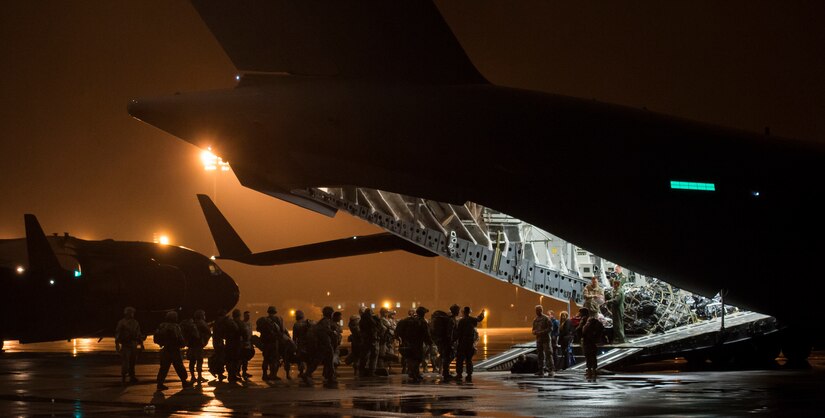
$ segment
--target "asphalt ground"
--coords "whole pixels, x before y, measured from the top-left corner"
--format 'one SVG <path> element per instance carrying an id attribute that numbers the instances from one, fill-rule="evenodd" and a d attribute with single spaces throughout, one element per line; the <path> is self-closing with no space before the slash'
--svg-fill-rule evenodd
<path id="1" fill-rule="evenodd" d="M 684 371 L 683 362 L 676 360 L 635 367 L 624 371 L 589 379 L 579 372 L 562 372 L 551 378 L 511 374 L 506 372 L 476 373 L 472 383 L 443 383 L 434 373 L 427 374 L 424 383 L 408 383 L 395 367 L 390 377 L 357 378 L 349 367 L 340 366 L 338 384 L 324 386 L 318 370 L 314 384 L 306 385 L 295 379 L 267 383 L 260 380 L 260 354 L 250 362 L 250 371 L 255 375 L 244 386 L 210 381 L 191 389 L 183 389 L 172 371 L 167 381 L 168 391 L 155 391 L 158 353 L 151 347 L 141 355 L 137 369 L 140 384 L 125 386 L 120 385 L 119 358 L 107 342 L 83 340 L 76 352 L 73 343 L 55 343 L 19 346 L 7 345 L 8 350 L 0 356 L 0 414 L 7 416 L 242 416 L 280 416 L 303 417 L 328 416 L 487 416 L 491 417 L 536 416 L 771 416 L 790 414 L 797 416 L 818 416 L 825 394 L 825 352 L 814 352 L 808 369 L 787 369 L 780 365 L 767 370 Z M 488 332 L 487 356 L 495 354 L 515 340 L 523 340 L 522 330 L 492 331 Z"/>

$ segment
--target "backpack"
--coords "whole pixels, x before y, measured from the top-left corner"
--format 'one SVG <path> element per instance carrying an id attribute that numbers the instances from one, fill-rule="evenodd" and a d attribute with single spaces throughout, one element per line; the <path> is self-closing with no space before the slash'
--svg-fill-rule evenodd
<path id="1" fill-rule="evenodd" d="M 171 344 L 175 343 L 176 336 L 175 336 L 173 328 L 169 326 L 165 323 L 162 323 L 153 335 L 153 339 L 154 343 L 162 347 Z"/>
<path id="2" fill-rule="evenodd" d="M 396 337 L 400 338 L 403 342 L 409 338 L 410 328 L 413 318 L 411 317 L 400 320 L 396 326 Z"/>
<path id="3" fill-rule="evenodd" d="M 451 319 L 449 315 L 445 311 L 438 310 L 433 312 L 431 316 L 432 337 L 436 344 L 445 343 L 450 341 L 452 336 L 451 333 L 450 323 Z"/>
<path id="4" fill-rule="evenodd" d="M 582 333 L 582 339 L 584 344 L 589 343 L 596 344 L 601 342 L 603 338 L 604 332 L 604 326 L 599 320 L 594 318 L 590 318 L 583 328 Z"/>
<path id="5" fill-rule="evenodd" d="M 184 339 L 189 347 L 200 346 L 201 340 L 197 327 L 191 319 L 186 319 L 180 323 L 181 329 Z"/>
<path id="6" fill-rule="evenodd" d="M 260 338 L 263 343 L 273 343 L 276 341 L 275 334 L 275 324 L 266 317 L 260 317 L 256 322 L 256 329 L 260 334 Z"/>

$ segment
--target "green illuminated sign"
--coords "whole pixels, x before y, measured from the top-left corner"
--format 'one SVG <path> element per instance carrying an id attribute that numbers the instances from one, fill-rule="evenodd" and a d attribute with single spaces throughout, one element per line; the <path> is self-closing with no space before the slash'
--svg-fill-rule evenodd
<path id="1" fill-rule="evenodd" d="M 713 183 L 688 182 L 682 181 L 671 181 L 670 185 L 671 189 L 693 190 L 696 191 L 715 191 L 715 184 Z"/>

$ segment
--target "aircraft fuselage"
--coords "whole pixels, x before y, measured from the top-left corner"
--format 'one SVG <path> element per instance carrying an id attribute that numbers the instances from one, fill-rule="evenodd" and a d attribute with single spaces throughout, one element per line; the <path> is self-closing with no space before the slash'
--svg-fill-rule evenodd
<path id="1" fill-rule="evenodd" d="M 26 261 L 26 240 L 22 239 L 0 241 L 1 264 L 0 269 L 0 284 L 3 290 L 1 308 L 3 320 L 0 337 L 25 342 L 51 341 L 82 337 L 107 337 L 113 335 L 115 326 L 127 305 L 135 308 L 144 333 L 149 334 L 159 325 L 167 311 L 176 310 L 184 317 L 191 315 L 195 309 L 205 309 L 208 318 L 214 318 L 219 309 L 230 310 L 238 301 L 238 288 L 234 281 L 205 256 L 181 247 L 142 242 L 88 241 L 70 237 L 50 237 L 49 241 L 66 272 L 58 275 L 45 275 L 32 269 Z"/>
<path id="2" fill-rule="evenodd" d="M 244 185 L 266 193 L 286 193 L 308 187 L 360 186 L 453 203 L 476 202 L 535 225 L 635 271 L 662 278 L 675 285 L 709 296 L 727 288 L 730 303 L 775 315 L 798 306 L 796 292 L 776 292 L 781 275 L 792 277 L 810 273 L 811 266 L 795 260 L 816 260 L 825 248 L 817 236 L 824 231 L 816 205 L 823 197 L 821 166 L 824 154 L 822 147 L 706 125 L 641 110 L 538 92 L 487 85 L 426 85 L 305 77 L 252 76 L 242 80 L 237 88 L 134 101 L 129 105 L 130 114 L 196 145 L 211 148 L 229 162 Z M 670 189 L 671 181 L 714 183 L 713 192 Z"/>

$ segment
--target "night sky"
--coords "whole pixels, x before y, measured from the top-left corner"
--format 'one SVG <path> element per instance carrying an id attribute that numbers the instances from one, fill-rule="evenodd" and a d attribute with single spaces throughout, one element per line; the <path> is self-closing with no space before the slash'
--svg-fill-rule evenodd
<path id="1" fill-rule="evenodd" d="M 81 238 L 152 241 L 153 233 L 169 233 L 173 242 L 210 255 L 215 251 L 194 194 L 217 195 L 217 203 L 254 252 L 379 231 L 343 213 L 331 220 L 241 187 L 231 173 L 218 177 L 203 171 L 197 148 L 130 117 L 125 110 L 129 98 L 233 87 L 236 70 L 187 1 L 90 1 L 4 1 L 0 22 L 0 99 L 0 149 L 2 157 L 0 239 L 24 236 L 22 214 L 35 213 L 47 232 L 68 232 Z M 694 1 L 564 2 L 532 0 L 453 0 L 436 2 L 473 62 L 492 83 L 599 100 L 757 132 L 769 126 L 772 135 L 825 142 L 825 2 Z M 523 291 L 517 300 L 514 288 L 446 261 L 393 253 L 276 267 L 252 268 L 228 261 L 219 264 L 239 282 L 242 308 L 250 303 L 275 304 L 284 309 L 339 302 L 432 301 L 437 275 L 441 309 L 454 302 L 492 309 L 491 324 L 517 325 L 539 299 Z M 621 161 L 596 161 L 608 169 L 621 169 Z"/>

